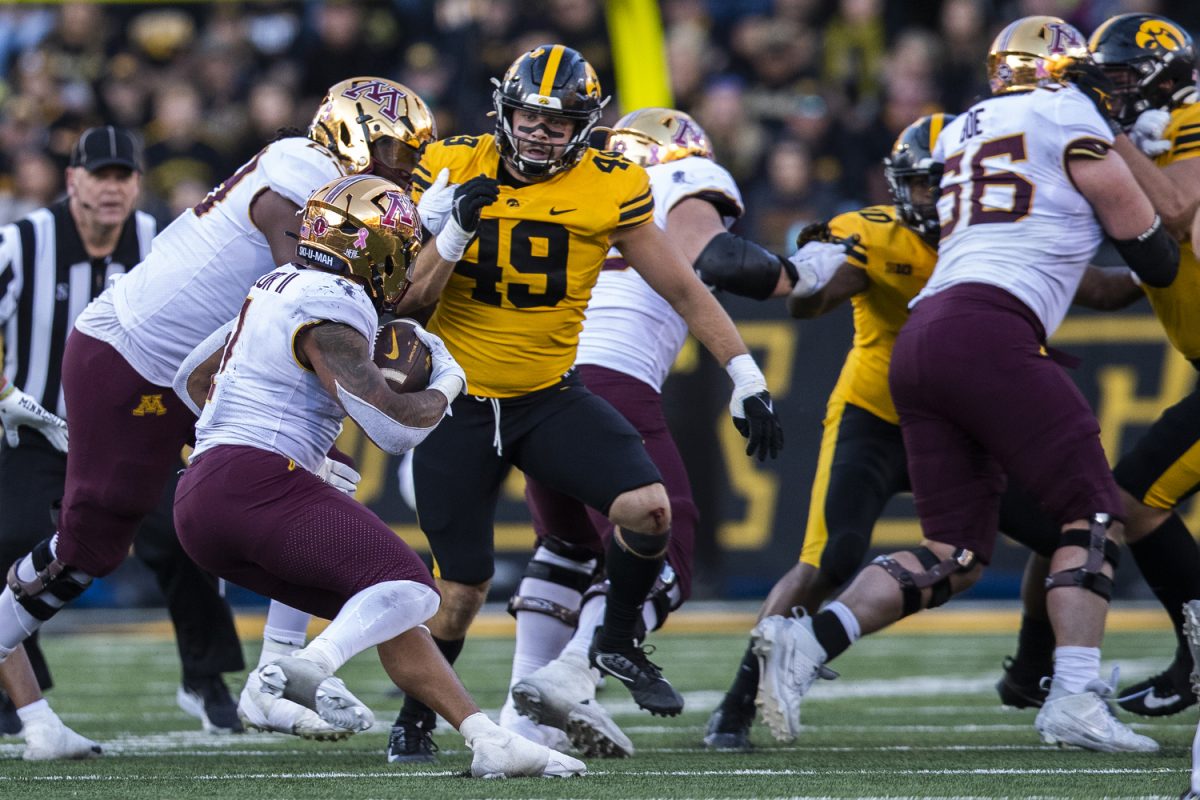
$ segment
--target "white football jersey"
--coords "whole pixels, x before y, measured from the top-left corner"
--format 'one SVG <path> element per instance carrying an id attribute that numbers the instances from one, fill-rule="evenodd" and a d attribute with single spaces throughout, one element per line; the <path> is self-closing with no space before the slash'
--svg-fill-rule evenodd
<path id="1" fill-rule="evenodd" d="M 292 136 L 268 145 L 196 206 L 180 215 L 154 239 L 151 252 L 140 266 L 106 292 L 110 297 L 87 308 L 75 323 L 81 331 L 111 344 L 142 377 L 155 384 L 170 387 L 174 373 L 185 356 L 215 329 L 236 315 L 250 285 L 276 266 L 267 239 L 250 218 L 250 205 L 261 192 L 271 189 L 302 208 L 313 191 L 344 173 L 339 163 L 329 151 L 306 138 Z"/>
<path id="2" fill-rule="evenodd" d="M 258 278 L 245 298 L 239 320 L 227 344 L 221 368 L 214 378 L 214 387 L 196 426 L 196 455 L 218 445 L 246 445 L 283 454 L 311 472 L 318 470 L 339 432 L 345 413 L 338 400 L 327 392 L 311 369 L 301 365 L 294 348 L 299 331 L 323 321 L 343 323 L 363 334 L 372 350 L 379 316 L 361 286 L 337 275 L 288 264 Z"/>
<path id="3" fill-rule="evenodd" d="M 635 270 L 629 267 L 614 248 L 592 292 L 579 342 L 576 363 L 602 366 L 635 377 L 659 391 L 687 336 L 687 325 L 666 300 L 656 293 Z M 744 210 L 740 193 L 732 176 L 722 167 L 707 158 L 692 156 L 647 168 L 655 204 L 654 222 L 665 230 L 668 212 L 677 204 L 688 197 L 710 198 L 722 209 L 726 226 L 730 226 Z"/>
<path id="4" fill-rule="evenodd" d="M 1075 188 L 1065 168 L 1068 149 L 1106 148 L 1114 138 L 1092 103 L 1074 86 L 994 97 L 979 102 L 945 127 L 934 149 L 934 159 L 945 164 L 938 207 L 942 231 L 937 264 L 929 281 L 911 304 L 954 285 L 967 282 L 993 284 L 1011 293 L 1035 311 L 1049 337 L 1062 321 L 1085 270 L 1104 235 L 1089 203 Z"/>

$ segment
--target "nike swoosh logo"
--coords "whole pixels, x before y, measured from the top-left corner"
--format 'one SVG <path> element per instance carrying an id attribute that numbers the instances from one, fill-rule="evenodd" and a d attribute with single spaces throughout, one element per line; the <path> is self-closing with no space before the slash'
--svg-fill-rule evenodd
<path id="1" fill-rule="evenodd" d="M 1179 694 L 1175 694 L 1160 698 L 1152 692 L 1143 697 L 1143 703 L 1147 709 L 1158 709 L 1177 704 L 1180 700 Z"/>
<path id="2" fill-rule="evenodd" d="M 550 215 L 553 216 L 559 215 L 571 212 L 577 210 L 576 208 L 561 209 L 557 209 L 552 207 L 549 212 Z"/>
<path id="3" fill-rule="evenodd" d="M 391 336 L 392 344 L 390 352 L 386 353 L 386 358 L 390 360 L 398 358 L 400 355 L 400 351 L 396 332 L 393 328 L 391 331 Z"/>
<path id="4" fill-rule="evenodd" d="M 614 671 L 606 665 L 602 660 L 596 665 L 599 669 L 611 675 L 624 683 L 633 683 L 633 678 L 628 678 Z"/>

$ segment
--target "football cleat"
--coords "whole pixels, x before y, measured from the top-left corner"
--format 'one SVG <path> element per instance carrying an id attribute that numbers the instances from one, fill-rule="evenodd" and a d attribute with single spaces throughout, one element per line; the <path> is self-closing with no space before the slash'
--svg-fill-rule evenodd
<path id="1" fill-rule="evenodd" d="M 1124 710 L 1142 716 L 1152 717 L 1173 715 L 1195 705 L 1197 701 L 1190 684 L 1191 665 L 1181 663 L 1177 659 L 1164 672 L 1127 687 L 1117 698 L 1116 702 Z"/>
<path id="2" fill-rule="evenodd" d="M 636 641 L 632 641 L 629 647 L 614 651 L 600 651 L 594 640 L 589 649 L 589 664 L 602 673 L 614 677 L 626 687 L 639 707 L 655 715 L 674 716 L 682 712 L 684 705 L 683 698 L 662 675 L 661 669 L 647 658 L 648 652 L 654 652 L 651 646 L 644 647 Z"/>
<path id="3" fill-rule="evenodd" d="M 248 676 L 239 698 L 237 713 L 245 727 L 252 730 L 289 734 L 312 740 L 333 741 L 345 739 L 352 735 L 355 731 L 337 727 L 324 720 L 313 711 L 299 704 L 274 695 L 264 690 L 257 671 L 252 671 Z"/>
<path id="4" fill-rule="evenodd" d="M 1041 708 L 1045 701 L 1048 689 L 1044 687 L 1042 677 L 1032 677 L 1038 670 L 1031 670 L 1018 663 L 1011 657 L 1006 656 L 1003 661 L 1003 676 L 996 682 L 995 687 L 1003 706 L 1016 709 Z"/>
<path id="5" fill-rule="evenodd" d="M 432 737 L 433 727 L 437 720 L 433 720 L 427 727 L 419 724 L 397 721 L 392 727 L 386 752 L 388 763 L 426 763 L 435 761 L 438 748 Z"/>
<path id="6" fill-rule="evenodd" d="M 1200 600 L 1190 600 L 1184 604 L 1183 609 L 1184 622 L 1183 627 L 1185 638 L 1193 663 L 1192 671 L 1190 677 L 1192 690 L 1195 695 L 1200 696 Z"/>
<path id="7" fill-rule="evenodd" d="M 237 707 L 222 678 L 218 675 L 199 679 L 185 679 L 182 685 L 178 688 L 176 698 L 178 707 L 188 714 L 200 720 L 204 731 L 211 734 L 220 735 L 243 732 L 243 726 L 239 719 Z"/>
<path id="8" fill-rule="evenodd" d="M 17 735 L 21 732 L 23 725 L 14 705 L 11 699 L 6 693 L 0 690 L 0 736 L 7 735 Z"/>
<path id="9" fill-rule="evenodd" d="M 29 761 L 84 759 L 99 756 L 102 752 L 100 745 L 70 729 L 55 715 L 25 723 L 23 730 L 26 746 L 23 753 L 23 759 Z"/>
<path id="10" fill-rule="evenodd" d="M 341 679 L 331 676 L 315 663 L 299 657 L 285 657 L 260 668 L 257 672 L 262 684 L 262 692 L 296 702 L 316 712 L 320 718 L 334 726 L 352 732 L 369 730 L 374 723 L 373 712 L 349 691 Z"/>
<path id="11" fill-rule="evenodd" d="M 530 741 L 487 720 L 482 714 L 470 716 L 472 733 L 464 735 L 467 745 L 474 752 L 470 771 L 472 776 L 486 778 L 527 777 L 567 777 L 586 774 L 587 768 L 582 761 Z"/>
<path id="12" fill-rule="evenodd" d="M 498 724 L 503 728 L 532 741 L 560 751 L 566 751 L 572 746 L 564 730 L 546 725 L 539 724 L 529 717 L 519 713 L 515 707 L 510 696 L 500 711 Z"/>
<path id="13" fill-rule="evenodd" d="M 620 758 L 631 757 L 635 752 L 631 741 L 602 706 L 594 700 L 574 704 L 567 714 L 566 733 L 572 746 L 586 757 L 603 758 Z"/>
<path id="14" fill-rule="evenodd" d="M 792 742 L 800 731 L 800 702 L 817 678 L 834 679 L 838 674 L 824 666 L 826 652 L 817 640 L 805 618 L 793 616 L 772 615 L 761 620 L 751 633 L 751 649 L 759 659 L 760 679 L 755 705 L 762 711 L 763 720 L 778 741 Z"/>
<path id="15" fill-rule="evenodd" d="M 1035 720 L 1035 727 L 1046 744 L 1070 745 L 1102 752 L 1157 752 L 1160 746 L 1152 739 L 1136 733 L 1116 718 L 1108 702 L 1113 687 L 1100 680 L 1092 680 L 1081 693 L 1069 694 L 1060 690 L 1052 683 L 1050 693 Z"/>
<path id="16" fill-rule="evenodd" d="M 737 752 L 747 752 L 753 749 L 750 740 L 750 731 L 755 714 L 753 706 L 739 711 L 730 710 L 723 703 L 711 714 L 706 726 L 703 744 L 709 750 Z"/>
<path id="17" fill-rule="evenodd" d="M 569 710 L 575 704 L 595 699 L 595 676 L 586 663 L 568 656 L 554 659 L 514 685 L 511 691 L 513 705 L 519 713 L 539 724 L 565 730 Z"/>

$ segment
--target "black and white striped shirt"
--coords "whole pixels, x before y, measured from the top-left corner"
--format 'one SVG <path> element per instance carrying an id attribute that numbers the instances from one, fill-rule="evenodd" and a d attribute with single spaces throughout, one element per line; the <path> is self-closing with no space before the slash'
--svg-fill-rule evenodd
<path id="1" fill-rule="evenodd" d="M 18 221 L 0 228 L 0 323 L 4 324 L 4 374 L 9 381 L 38 401 L 43 407 L 65 417 L 61 383 L 61 370 L 66 339 L 77 317 L 90 302 L 104 290 L 110 277 L 125 272 L 145 259 L 157 229 L 155 218 L 138 210 L 126 221 L 114 252 L 105 258 L 89 258 L 65 200 L 35 211 Z"/>

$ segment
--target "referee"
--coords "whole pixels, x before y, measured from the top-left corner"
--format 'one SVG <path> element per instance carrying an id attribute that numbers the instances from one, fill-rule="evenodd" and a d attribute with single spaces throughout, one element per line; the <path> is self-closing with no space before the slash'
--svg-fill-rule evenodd
<path id="1" fill-rule="evenodd" d="M 0 423 L 5 424 L 5 440 L 0 443 L 0 576 L 39 542 L 55 534 L 54 508 L 62 496 L 65 481 L 67 438 L 54 416 L 67 417 L 60 383 L 65 341 L 78 315 L 115 278 L 147 256 L 157 227 L 152 216 L 134 209 L 142 183 L 138 144 L 129 132 L 109 125 L 86 130 L 73 150 L 66 173 L 67 197 L 0 229 L 0 323 L 4 324 L 4 377 L 8 385 L 0 390 Z M 158 511 L 143 524 L 134 546 L 135 554 L 153 571 L 164 594 L 175 630 L 184 679 L 176 697 L 182 709 L 202 720 L 205 730 L 214 733 L 241 732 L 242 726 L 220 673 L 245 669 L 230 610 L 212 576 L 197 567 L 179 547 L 171 518 L 175 484 L 171 481 Z M 53 684 L 35 635 L 24 644 L 42 690 Z M 7 697 L 0 709 L 0 732 L 14 733 L 21 726 Z M 19 407 L 26 416 L 17 419 L 5 413 L 8 407 Z"/>

